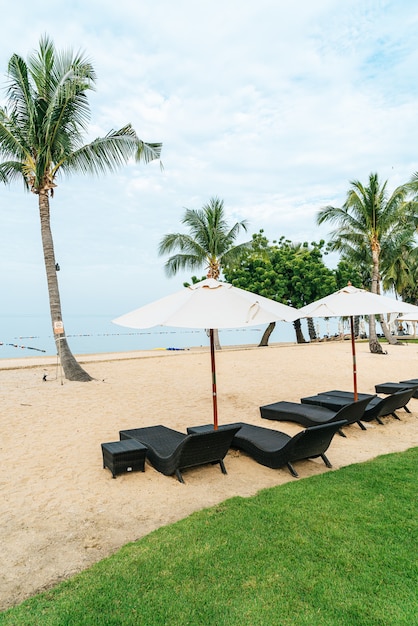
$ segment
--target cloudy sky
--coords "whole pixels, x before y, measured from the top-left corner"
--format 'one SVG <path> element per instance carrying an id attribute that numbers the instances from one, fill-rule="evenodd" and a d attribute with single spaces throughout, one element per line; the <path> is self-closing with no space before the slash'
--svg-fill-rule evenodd
<path id="1" fill-rule="evenodd" d="M 7 63 L 13 52 L 25 57 L 36 48 L 42 34 L 49 34 L 58 49 L 83 50 L 92 61 L 98 76 L 96 92 L 91 94 L 91 127 L 85 142 L 130 122 L 144 141 L 163 141 L 163 172 L 157 163 L 127 166 L 115 174 L 98 179 L 76 177 L 61 179 L 51 204 L 56 257 L 61 267 L 59 278 L 64 312 L 108 313 L 115 316 L 180 288 L 185 277 L 165 278 L 162 259 L 156 252 L 162 235 L 182 230 L 181 219 L 186 208 L 200 209 L 213 195 L 223 199 L 229 221 L 249 220 L 249 235 L 263 229 L 270 240 L 283 236 L 299 242 L 326 239 L 329 227 L 316 227 L 315 217 L 322 205 L 342 205 L 351 179 L 367 182 L 370 172 L 377 172 L 391 191 L 418 170 L 418 40 L 418 6 L 414 0 L 257 0 L 75 0 L 71 2 L 35 0 L 29 12 L 25 3 L 17 3 L 3 16 L 0 49 L 1 97 L 4 105 Z M 0 188 L 0 281 L 2 314 L 49 312 L 43 265 L 36 197 L 25 193 L 21 184 Z"/>

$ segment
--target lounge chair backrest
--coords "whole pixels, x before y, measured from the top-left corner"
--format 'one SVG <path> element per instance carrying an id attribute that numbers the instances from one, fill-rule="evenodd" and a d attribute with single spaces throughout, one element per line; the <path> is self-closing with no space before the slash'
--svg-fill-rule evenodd
<path id="1" fill-rule="evenodd" d="M 310 427 L 296 434 L 288 443 L 283 451 L 286 455 L 286 459 L 290 462 L 319 456 L 325 453 L 329 446 L 335 433 L 347 423 L 344 419 L 337 422 L 332 422 L 322 425 Z"/>
<path id="2" fill-rule="evenodd" d="M 380 402 L 375 405 L 375 410 L 371 407 L 368 411 L 366 407 L 366 416 L 372 418 L 389 415 L 398 409 L 404 407 L 410 400 L 414 392 L 414 388 L 411 388 L 399 391 L 384 398 Z"/>
<path id="3" fill-rule="evenodd" d="M 360 421 L 370 400 L 376 397 L 376 394 L 367 398 L 362 399 L 351 403 L 344 406 L 337 412 L 332 421 L 346 420 L 348 424 L 352 424 L 354 422 Z"/>
<path id="4" fill-rule="evenodd" d="M 178 453 L 178 467 L 183 468 L 192 467 L 198 464 L 210 463 L 224 458 L 231 446 L 232 441 L 240 426 L 236 427 L 225 427 L 207 432 L 188 435 L 180 445 L 176 451 L 176 456 Z"/>
<path id="5" fill-rule="evenodd" d="M 235 427 L 223 426 L 216 430 L 206 430 L 201 433 L 187 435 L 169 428 L 162 425 L 119 431 L 120 439 L 135 438 L 147 447 L 147 459 L 156 469 L 166 475 L 176 474 L 179 480 L 183 482 L 181 474 L 182 469 L 210 463 L 219 463 L 224 474 L 226 472 L 223 462 L 234 437 L 240 428 L 239 423 Z"/>

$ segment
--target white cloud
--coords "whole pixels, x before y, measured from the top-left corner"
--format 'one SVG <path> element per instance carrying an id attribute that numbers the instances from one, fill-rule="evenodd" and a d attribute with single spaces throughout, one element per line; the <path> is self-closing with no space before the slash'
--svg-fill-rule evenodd
<path id="1" fill-rule="evenodd" d="M 233 0 L 188 0 L 145 2 L 90 0 L 86 2 L 37 2 L 37 10 L 28 15 L 19 4 L 3 16 L 0 67 L 4 74 L 13 51 L 25 56 L 36 47 L 40 36 L 48 32 L 58 48 L 83 49 L 92 60 L 98 74 L 97 91 L 91 94 L 92 120 L 88 137 L 94 137 L 131 122 L 145 141 L 163 141 L 163 172 L 158 164 L 130 165 L 117 174 L 93 180 L 76 177 L 61 182 L 52 204 L 56 254 L 64 266 L 59 280 L 71 310 L 85 306 L 86 293 L 103 308 L 114 306 L 109 284 L 119 297 L 131 293 L 132 280 L 146 280 L 148 288 L 137 292 L 135 306 L 181 283 L 180 277 L 167 281 L 157 252 L 158 242 L 165 233 L 180 230 L 184 208 L 199 208 L 215 195 L 223 199 L 231 220 L 249 219 L 251 233 L 263 228 L 270 240 L 284 235 L 293 240 L 318 240 L 328 232 L 316 226 L 315 214 L 322 205 L 343 203 L 351 179 L 367 180 L 374 170 L 394 188 L 417 170 L 417 88 L 413 78 L 417 62 L 416 31 L 418 11 L 413 1 L 375 0 L 321 1 Z M 11 311 L 20 309 L 23 300 L 10 292 L 10 275 L 38 303 L 40 289 L 28 267 L 42 270 L 36 196 L 25 196 L 20 187 L 0 188 L 2 245 L 0 287 L 10 295 L 2 305 Z"/>

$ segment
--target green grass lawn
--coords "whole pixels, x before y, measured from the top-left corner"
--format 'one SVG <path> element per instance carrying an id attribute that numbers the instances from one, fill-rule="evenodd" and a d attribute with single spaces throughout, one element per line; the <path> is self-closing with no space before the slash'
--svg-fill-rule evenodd
<path id="1" fill-rule="evenodd" d="M 236 497 L 217 506 L 197 513 L 173 525 L 161 528 L 53 589 L 30 599 L 17 607 L 0 614 L 0 625 L 69 626 L 77 625 L 118 626 L 190 625 L 289 626 L 375 626 L 417 625 L 418 538 L 417 447 L 403 453 L 385 455 L 374 460 L 266 490 L 251 498 Z"/>
<path id="2" fill-rule="evenodd" d="M 407 344 L 417 344 L 418 342 L 418 338 L 413 338 L 410 336 L 399 336 L 398 338 L 399 342 Z M 385 337 L 380 337 L 378 342 L 387 343 L 387 341 Z M 364 342 L 368 342 L 368 340 L 364 340 Z"/>

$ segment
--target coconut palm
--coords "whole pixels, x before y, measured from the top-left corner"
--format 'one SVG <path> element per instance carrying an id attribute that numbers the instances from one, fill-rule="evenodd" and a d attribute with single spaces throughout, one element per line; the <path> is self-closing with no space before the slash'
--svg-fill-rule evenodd
<path id="1" fill-rule="evenodd" d="M 412 254 L 409 255 L 408 260 L 408 269 L 406 278 L 400 290 L 400 295 L 402 296 L 403 300 L 412 304 L 417 305 L 418 303 L 418 250 L 416 247 Z"/>
<path id="2" fill-rule="evenodd" d="M 182 222 L 189 230 L 189 234 L 179 233 L 167 234 L 162 239 L 159 245 L 159 255 L 169 254 L 177 250 L 178 252 L 169 257 L 165 264 L 166 275 L 172 276 L 182 269 L 198 270 L 203 267 L 209 278 L 219 279 L 223 264 L 230 263 L 239 258 L 241 252 L 251 246 L 251 241 L 235 245 L 236 240 L 241 230 L 247 231 L 247 224 L 245 220 L 235 223 L 231 228 L 226 221 L 223 201 L 214 196 L 201 210 L 186 209 Z M 215 347 L 220 348 L 218 334 L 215 333 Z"/>
<path id="3" fill-rule="evenodd" d="M 235 223 L 231 228 L 227 223 L 225 216 L 224 205 L 223 201 L 214 197 L 200 210 L 186 209 L 182 222 L 189 229 L 189 234 L 178 233 L 168 234 L 164 236 L 159 245 L 159 255 L 165 255 L 177 250 L 180 251 L 169 257 L 165 264 L 166 275 L 172 276 L 182 269 L 196 270 L 204 267 L 208 277 L 219 279 L 223 264 L 232 262 L 238 258 L 242 251 L 250 246 L 251 242 L 234 245 L 241 230 L 247 231 L 247 220 Z"/>
<path id="4" fill-rule="evenodd" d="M 59 175 L 76 173 L 89 174 L 101 174 L 107 171 L 113 171 L 132 158 L 148 162 L 160 156 L 161 143 L 150 144 L 140 141 L 130 123 L 117 131 L 112 130 L 105 136 L 83 145 L 83 137 L 87 130 L 89 119 L 88 91 L 94 88 L 96 77 L 92 64 L 80 53 L 74 54 L 70 51 L 59 53 L 50 39 L 46 35 L 40 39 L 39 50 L 29 56 L 27 62 L 17 54 L 12 55 L 8 65 L 7 107 L 0 107 L 0 173 L 0 180 L 5 184 L 21 178 L 26 189 L 38 197 L 42 241 L 54 337 L 58 345 L 64 374 L 67 379 L 80 381 L 92 379 L 76 361 L 68 345 L 63 328 L 61 305 L 56 270 L 55 254 L 50 221 L 50 201 L 53 197 Z"/>
<path id="5" fill-rule="evenodd" d="M 405 301 L 409 301 L 404 296 L 405 289 L 416 282 L 415 276 L 417 263 L 418 249 L 416 246 L 416 237 L 414 232 L 405 231 L 403 237 L 401 237 L 389 247 L 384 249 L 384 256 L 382 259 L 382 285 L 385 290 L 393 290 L 397 296 L 401 296 Z"/>
<path id="6" fill-rule="evenodd" d="M 330 249 L 340 251 L 346 259 L 356 263 L 359 267 L 368 266 L 371 280 L 371 292 L 379 294 L 381 281 L 381 257 L 386 247 L 396 248 L 396 242 L 402 240 L 406 232 L 414 232 L 417 214 L 416 203 L 407 201 L 408 190 L 405 185 L 397 187 L 389 197 L 386 187 L 387 181 L 381 184 L 376 173 L 371 173 L 367 187 L 357 180 L 351 182 L 351 187 L 347 194 L 346 200 L 342 208 L 327 206 L 321 209 L 317 216 L 317 223 L 331 222 L 336 224 L 337 228 L 331 232 Z M 370 328 L 369 339 L 370 351 L 374 353 L 384 353 L 377 339 L 374 315 L 370 317 Z M 387 339 L 391 340 L 389 332 Z"/>

